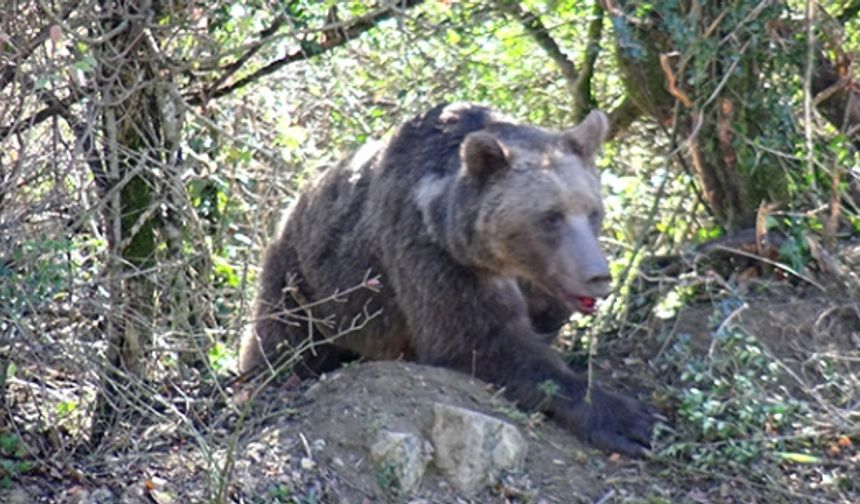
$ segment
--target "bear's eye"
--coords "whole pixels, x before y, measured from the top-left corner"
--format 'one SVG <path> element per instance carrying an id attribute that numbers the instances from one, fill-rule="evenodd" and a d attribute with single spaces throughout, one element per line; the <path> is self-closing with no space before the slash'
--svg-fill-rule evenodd
<path id="1" fill-rule="evenodd" d="M 557 228 L 561 225 L 564 220 L 564 215 L 560 212 L 554 211 L 546 214 L 541 218 L 541 224 L 545 229 L 549 230 L 553 230 Z"/>
<path id="2" fill-rule="evenodd" d="M 600 217 L 600 213 L 596 210 L 589 213 L 588 218 L 591 223 L 596 223 L 599 221 Z"/>

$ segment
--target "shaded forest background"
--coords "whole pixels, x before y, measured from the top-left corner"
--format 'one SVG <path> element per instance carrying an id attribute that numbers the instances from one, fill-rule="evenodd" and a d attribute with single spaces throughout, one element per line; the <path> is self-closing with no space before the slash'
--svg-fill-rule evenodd
<path id="1" fill-rule="evenodd" d="M 570 127 L 594 107 L 608 111 L 614 128 L 600 162 L 608 211 L 604 244 L 612 257 L 617 289 L 596 320 L 574 319 L 564 343 L 574 360 L 596 348 L 592 343 L 630 338 L 655 318 L 669 319 L 703 292 L 722 301 L 741 298 L 737 286 L 753 277 L 795 286 L 817 285 L 834 293 L 860 321 L 856 272 L 843 268 L 834 288 L 816 276 L 834 267 L 831 256 L 860 235 L 860 90 L 856 68 L 860 47 L 860 1 L 676 1 L 498 0 L 302 1 L 38 0 L 6 3 L 0 18 L 0 435 L 0 476 L 5 486 L 35 474 L 66 473 L 84 458 L 132 446 L 133 434 L 154 424 L 170 425 L 202 445 L 210 443 L 201 409 L 236 407 L 225 388 L 234 375 L 237 342 L 249 323 L 260 252 L 276 231 L 277 218 L 307 180 L 368 140 L 383 137 L 399 122 L 442 101 L 468 100 L 492 105 L 524 121 L 556 128 Z M 755 388 L 703 389 L 693 381 L 666 384 L 686 411 L 678 437 L 669 437 L 659 456 L 718 475 L 752 479 L 763 494 L 784 484 L 768 472 L 744 473 L 762 461 L 821 469 L 817 480 L 834 499 L 858 491 L 860 380 L 855 352 L 829 363 L 827 408 L 814 400 L 833 424 L 812 434 L 807 400 L 787 395 L 763 400 L 766 407 L 726 416 L 721 399 L 755 394 Z M 740 249 L 706 267 L 689 264 L 692 250 L 725 251 L 727 243 Z M 766 380 L 771 363 L 754 361 L 755 379 Z M 856 320 L 845 336 L 860 342 Z M 721 364 L 705 360 L 701 373 Z M 735 349 L 750 351 L 742 336 Z M 229 478 L 223 465 L 213 473 Z"/>

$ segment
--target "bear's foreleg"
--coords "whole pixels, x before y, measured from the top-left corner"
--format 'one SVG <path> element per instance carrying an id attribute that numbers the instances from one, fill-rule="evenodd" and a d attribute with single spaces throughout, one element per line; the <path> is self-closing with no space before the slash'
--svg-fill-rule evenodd
<path id="1" fill-rule="evenodd" d="M 440 260 L 438 253 L 430 248 L 422 251 L 414 247 L 398 263 L 413 266 L 389 271 L 398 302 L 406 318 L 418 362 L 458 370 L 505 388 L 506 396 L 525 409 L 540 409 L 585 440 L 604 450 L 637 456 L 646 454 L 655 418 L 649 408 L 633 399 L 609 393 L 595 386 L 588 390 L 587 380 L 570 370 L 557 352 L 548 346 L 533 329 L 524 304 L 513 306 L 493 288 L 491 283 L 453 261 Z"/>

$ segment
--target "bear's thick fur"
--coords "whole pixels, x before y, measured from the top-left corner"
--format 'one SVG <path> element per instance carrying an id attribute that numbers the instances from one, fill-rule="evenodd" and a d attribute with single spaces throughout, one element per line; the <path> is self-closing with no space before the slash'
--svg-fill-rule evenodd
<path id="1" fill-rule="evenodd" d="M 293 204 L 280 236 L 265 253 L 254 331 L 244 339 L 239 357 L 242 371 L 268 367 L 312 339 L 317 343 L 295 367 L 300 374 L 328 371 L 349 358 L 413 360 L 420 363 L 456 369 L 505 388 L 506 394 L 523 408 L 538 408 L 599 448 L 630 454 L 642 454 L 649 445 L 654 415 L 637 401 L 592 387 L 590 399 L 585 399 L 587 380 L 571 371 L 548 343 L 573 310 L 591 312 L 595 298 L 607 295 L 611 286 L 608 267 L 597 240 L 603 214 L 598 176 L 592 160 L 609 130 L 605 113 L 593 112 L 580 125 L 560 133 L 517 123 L 488 108 L 466 104 L 441 105 L 401 126 L 387 144 L 368 149 L 330 169 Z M 379 280 L 381 288 L 359 288 L 323 304 L 320 300 L 364 283 L 369 275 Z M 558 392 L 546 395 L 550 381 Z M 346 326 L 353 329 L 334 339 Z"/>

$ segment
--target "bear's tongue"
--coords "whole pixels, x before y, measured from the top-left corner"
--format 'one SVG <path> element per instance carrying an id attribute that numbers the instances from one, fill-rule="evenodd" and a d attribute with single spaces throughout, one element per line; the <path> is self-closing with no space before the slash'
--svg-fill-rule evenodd
<path id="1" fill-rule="evenodd" d="M 589 297 L 585 297 L 581 296 L 577 297 L 577 301 L 580 308 L 583 313 L 590 314 L 595 311 L 595 305 L 596 301 L 595 298 Z"/>

